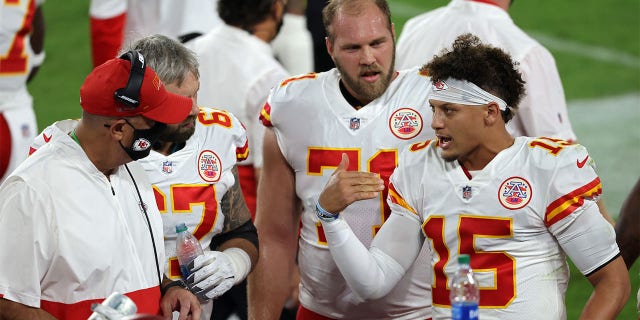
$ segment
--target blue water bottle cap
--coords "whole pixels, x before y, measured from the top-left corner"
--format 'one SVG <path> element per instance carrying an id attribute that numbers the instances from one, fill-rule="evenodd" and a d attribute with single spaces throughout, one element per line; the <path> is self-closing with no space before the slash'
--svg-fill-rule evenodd
<path id="1" fill-rule="evenodd" d="M 185 223 L 180 223 L 175 226 L 176 232 L 176 233 L 180 233 L 185 231 L 189 228 L 187 228 Z"/>

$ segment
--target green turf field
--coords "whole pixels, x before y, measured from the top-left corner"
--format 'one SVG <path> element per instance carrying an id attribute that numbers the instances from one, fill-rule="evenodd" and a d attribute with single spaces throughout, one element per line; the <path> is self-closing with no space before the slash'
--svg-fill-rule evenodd
<path id="1" fill-rule="evenodd" d="M 640 174 L 640 0 L 619 0 L 612 2 L 573 0 L 554 1 L 550 0 L 516 0 L 510 12 L 516 23 L 550 49 L 556 60 L 565 88 L 572 123 L 580 142 L 586 146 L 598 164 L 598 172 L 603 180 L 605 202 L 611 213 L 616 217 L 624 199 Z M 88 13 L 88 0 L 67 0 L 63 2 L 45 1 L 44 10 L 47 21 L 46 50 L 47 58 L 37 78 L 28 86 L 33 96 L 40 130 L 57 119 L 80 117 L 79 88 L 91 68 L 89 48 Z M 405 20 L 419 13 L 446 4 L 449 0 L 390 0 L 396 31 L 400 34 Z M 568 319 L 576 319 L 591 290 L 588 282 L 573 268 L 571 282 L 567 293 Z M 640 285 L 639 262 L 631 269 L 632 283 L 631 298 L 619 319 L 639 319 L 635 309 L 636 293 Z"/>

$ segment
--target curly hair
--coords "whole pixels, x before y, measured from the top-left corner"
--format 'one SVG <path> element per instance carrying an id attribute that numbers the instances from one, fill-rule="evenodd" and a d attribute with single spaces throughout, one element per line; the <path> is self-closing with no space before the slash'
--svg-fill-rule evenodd
<path id="1" fill-rule="evenodd" d="M 518 105 L 525 93 L 524 86 L 525 82 L 517 68 L 517 63 L 512 60 L 509 54 L 498 48 L 483 44 L 477 36 L 467 33 L 458 37 L 454 42 L 451 50 L 444 49 L 429 62 L 422 67 L 422 71 L 427 73 L 433 82 L 452 78 L 471 82 L 485 90 L 503 99 L 510 107 L 501 113 L 504 121 L 508 122 L 515 114 L 513 109 L 517 109 Z"/>
<path id="2" fill-rule="evenodd" d="M 218 12 L 221 19 L 228 25 L 235 26 L 247 31 L 252 32 L 255 25 L 265 20 L 271 13 L 273 5 L 277 0 L 260 0 L 256 1 L 240 0 L 218 0 Z"/>

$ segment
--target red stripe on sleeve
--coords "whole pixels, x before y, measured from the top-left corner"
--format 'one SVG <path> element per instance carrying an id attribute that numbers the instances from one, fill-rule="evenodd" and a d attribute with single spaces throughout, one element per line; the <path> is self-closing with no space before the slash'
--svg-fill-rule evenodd
<path id="1" fill-rule="evenodd" d="M 567 194 L 552 202 L 547 208 L 545 215 L 546 226 L 548 227 L 567 216 L 583 205 L 585 198 L 591 198 L 601 194 L 602 190 L 601 182 L 599 178 L 597 178 L 585 185 Z"/>
<path id="2" fill-rule="evenodd" d="M 390 199 L 392 203 L 399 205 L 403 207 L 408 210 L 414 214 L 418 215 L 415 209 L 410 206 L 402 197 L 397 191 L 392 183 L 389 183 L 388 188 L 389 188 L 388 195 L 388 199 Z"/>
<path id="3" fill-rule="evenodd" d="M 238 162 L 240 162 L 246 160 L 249 154 L 249 149 L 248 140 L 242 148 L 236 148 L 236 158 Z"/>
<path id="4" fill-rule="evenodd" d="M 266 102 L 261 111 L 260 114 L 259 118 L 262 123 L 265 127 L 272 127 L 272 125 L 270 117 L 271 108 L 268 102 Z"/>

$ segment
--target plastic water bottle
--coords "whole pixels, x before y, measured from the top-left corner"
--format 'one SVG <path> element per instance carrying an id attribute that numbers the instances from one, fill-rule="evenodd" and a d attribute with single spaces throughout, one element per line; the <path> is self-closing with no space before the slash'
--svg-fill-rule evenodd
<path id="1" fill-rule="evenodd" d="M 458 258 L 458 266 L 456 271 L 452 278 L 450 289 L 450 298 L 452 314 L 452 320 L 478 320 L 479 314 L 479 310 L 478 310 L 480 295 L 477 279 L 476 279 L 470 266 L 470 257 L 466 254 L 461 254 Z"/>
<path id="2" fill-rule="evenodd" d="M 204 254 L 201 246 L 199 242 L 188 230 L 184 222 L 175 226 L 177 235 L 176 244 L 176 252 L 183 279 L 186 280 L 190 273 L 189 264 L 198 256 Z"/>
<path id="3" fill-rule="evenodd" d="M 137 310 L 136 304 L 128 297 L 115 291 L 100 304 L 92 304 L 91 310 L 94 311 L 88 320 L 118 320 L 122 319 L 126 316 L 135 315 Z"/>

